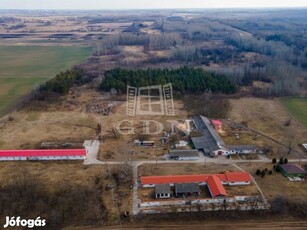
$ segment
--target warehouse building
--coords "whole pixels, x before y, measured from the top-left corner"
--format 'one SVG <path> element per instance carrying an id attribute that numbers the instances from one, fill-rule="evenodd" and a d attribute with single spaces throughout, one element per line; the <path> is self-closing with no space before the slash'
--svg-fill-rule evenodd
<path id="1" fill-rule="evenodd" d="M 195 148 L 203 152 L 207 155 L 209 155 L 213 157 L 225 155 L 238 154 L 242 153 L 244 154 L 259 153 L 263 153 L 263 149 L 257 147 L 253 145 L 225 145 L 225 144 L 217 132 L 217 129 L 220 129 L 222 127 L 222 123 L 216 119 L 211 121 L 207 118 L 202 116 L 196 116 L 192 119 L 196 128 L 196 131 L 200 133 L 200 136 L 192 137 L 191 136 L 191 140 Z"/>
<path id="2" fill-rule="evenodd" d="M 199 151 L 194 149 L 192 150 L 169 150 L 168 157 L 171 160 L 184 160 L 188 161 L 193 160 L 198 160 L 200 156 L 199 155 Z"/>
<path id="3" fill-rule="evenodd" d="M 7 161 L 26 160 L 83 160 L 87 157 L 86 156 L 87 153 L 85 149 L 44 149 L 40 150 L 0 150 L 0 161 Z"/>
<path id="4" fill-rule="evenodd" d="M 258 153 L 263 153 L 263 151 L 262 149 L 257 147 L 253 145 L 228 145 L 226 146 L 225 146 L 229 151 L 230 154 L 241 154 Z"/>
<path id="5" fill-rule="evenodd" d="M 201 136 L 193 137 L 191 137 L 191 139 L 195 148 L 199 150 L 204 152 L 206 154 L 212 156 L 224 155 L 228 155 L 229 154 L 229 150 L 225 148 L 225 144 L 218 134 L 208 118 L 201 116 L 197 116 L 193 118 L 193 121 L 197 131 L 201 134 Z"/>

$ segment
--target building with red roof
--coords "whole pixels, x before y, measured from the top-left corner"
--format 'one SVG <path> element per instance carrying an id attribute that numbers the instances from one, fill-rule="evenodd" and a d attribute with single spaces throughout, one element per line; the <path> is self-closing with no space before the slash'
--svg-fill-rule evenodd
<path id="1" fill-rule="evenodd" d="M 207 180 L 207 185 L 210 193 L 212 197 L 216 197 L 227 196 L 227 193 L 224 187 L 221 182 L 221 181 L 217 176 L 213 175 L 214 176 L 209 176 Z"/>
<path id="2" fill-rule="evenodd" d="M 173 185 L 176 183 L 199 183 L 199 185 L 206 185 L 207 183 L 208 177 L 215 175 L 220 180 L 222 184 L 229 185 L 245 185 L 249 184 L 252 180 L 252 178 L 249 173 L 245 172 L 226 172 L 222 174 L 206 174 L 184 175 L 178 175 L 156 176 L 149 176 L 141 177 L 141 183 L 142 187 L 153 187 L 158 184 L 169 184 Z"/>
<path id="3" fill-rule="evenodd" d="M 0 150 L 0 161 L 5 161 L 24 160 L 83 160 L 87 157 L 86 156 L 87 153 L 85 149 L 44 149 L 40 150 Z"/>
<path id="4" fill-rule="evenodd" d="M 223 128 L 222 127 L 223 123 L 219 120 L 211 120 L 211 122 L 215 129 L 219 130 Z"/>
<path id="5" fill-rule="evenodd" d="M 181 184 L 183 185 L 196 184 L 199 186 L 207 185 L 210 193 L 213 198 L 220 197 L 224 197 L 228 195 L 223 185 L 227 185 L 231 186 L 236 185 L 247 185 L 251 183 L 252 179 L 251 175 L 246 172 L 226 172 L 222 174 L 207 174 L 185 175 L 178 175 L 156 176 L 149 176 L 141 177 L 141 183 L 142 187 L 154 187 L 167 184 L 172 187 L 176 187 L 176 185 Z"/>
<path id="6" fill-rule="evenodd" d="M 231 185 L 246 185 L 251 183 L 252 179 L 249 173 L 245 172 L 226 172 L 224 173 L 227 179 L 228 184 Z"/>

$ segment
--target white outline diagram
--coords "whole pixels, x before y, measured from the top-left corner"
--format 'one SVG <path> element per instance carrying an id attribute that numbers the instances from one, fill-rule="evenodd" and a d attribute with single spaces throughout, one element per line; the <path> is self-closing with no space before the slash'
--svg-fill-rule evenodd
<path id="1" fill-rule="evenodd" d="M 138 115 L 161 115 L 174 116 L 173 92 L 171 83 L 168 84 L 143 87 L 135 88 L 137 87 L 127 86 L 127 98 L 126 113 L 131 116 Z"/>

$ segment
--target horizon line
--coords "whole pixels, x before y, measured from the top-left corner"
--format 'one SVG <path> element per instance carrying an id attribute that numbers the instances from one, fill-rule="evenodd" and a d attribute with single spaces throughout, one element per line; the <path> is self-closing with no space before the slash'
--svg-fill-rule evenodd
<path id="1" fill-rule="evenodd" d="M 0 10 L 5 11 L 13 10 L 20 11 L 32 10 L 37 11 L 42 10 L 46 10 L 46 11 L 50 10 L 57 11 L 55 10 L 62 11 L 69 11 L 67 10 L 74 11 L 99 11 L 103 10 L 110 11 L 122 10 L 124 11 L 143 10 L 237 10 L 235 9 L 240 10 L 245 9 L 243 10 L 262 9 L 307 9 L 307 5 L 305 6 L 264 6 L 244 7 L 216 7 L 196 8 L 106 8 L 94 9 L 90 8 L 86 9 L 78 9 L 62 8 L 56 9 L 58 8 L 25 8 L 21 9 L 15 8 L 6 8 L 0 9 Z"/>

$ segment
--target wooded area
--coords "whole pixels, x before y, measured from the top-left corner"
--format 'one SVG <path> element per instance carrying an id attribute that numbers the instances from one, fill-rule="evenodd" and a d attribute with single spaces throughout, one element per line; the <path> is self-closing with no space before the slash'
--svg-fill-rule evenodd
<path id="1" fill-rule="evenodd" d="M 209 92 L 231 94 L 236 92 L 236 86 L 233 84 L 223 76 L 218 74 L 208 72 L 198 68 L 183 67 L 178 69 L 146 69 L 132 70 L 117 68 L 106 72 L 105 77 L 100 86 L 100 90 L 108 91 L 113 88 L 122 92 L 126 92 L 127 85 L 135 87 L 141 87 L 155 85 L 163 85 L 171 82 L 175 91 L 195 93 Z"/>

